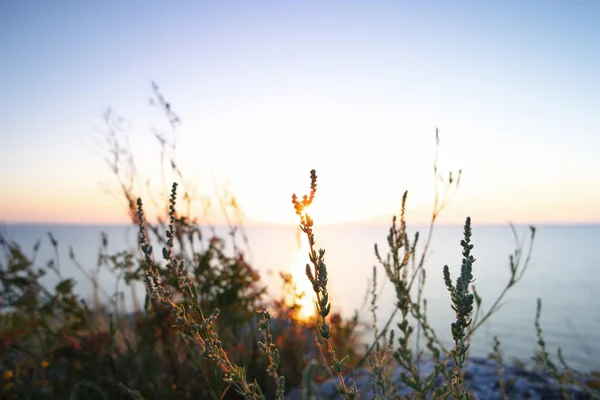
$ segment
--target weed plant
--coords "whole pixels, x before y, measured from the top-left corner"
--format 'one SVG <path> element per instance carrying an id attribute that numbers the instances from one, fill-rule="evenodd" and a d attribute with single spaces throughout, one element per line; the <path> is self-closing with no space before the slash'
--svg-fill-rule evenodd
<path id="1" fill-rule="evenodd" d="M 330 378 L 336 379 L 337 398 L 353 399 L 442 398 L 467 399 L 475 397 L 466 383 L 465 370 L 469 361 L 471 339 L 486 321 L 497 312 L 509 291 L 523 278 L 531 258 L 536 229 L 531 226 L 528 250 L 523 247 L 513 226 L 517 247 L 509 259 L 509 278 L 502 292 L 486 310 L 473 282 L 477 274 L 476 241 L 470 217 L 465 218 L 460 273 L 453 280 L 448 265 L 425 269 L 435 222 L 458 188 L 462 172 L 441 176 L 437 164 L 438 132 L 434 164 L 435 192 L 434 207 L 421 252 L 417 251 L 420 234 L 408 237 L 405 212 L 409 194 L 403 193 L 399 217 L 392 217 L 385 252 L 375 246 L 375 258 L 380 265 L 373 268 L 371 287 L 372 340 L 358 344 L 358 317 L 347 321 L 332 311 L 325 249 L 317 248 L 319 231 L 309 213 L 311 203 L 317 200 L 317 171 L 311 171 L 308 195 L 292 196 L 292 205 L 310 248 L 305 271 L 313 289 L 317 313 L 311 321 L 299 319 L 299 295 L 290 275 L 281 274 L 283 288 L 289 298 L 269 299 L 257 272 L 247 260 L 247 242 L 234 196 L 224 190 L 218 194 L 219 207 L 228 221 L 229 235 L 223 239 L 189 212 L 194 196 L 193 184 L 186 180 L 175 159 L 176 141 L 161 133 L 154 133 L 161 147 L 162 181 L 170 174 L 179 180 L 170 187 L 167 205 L 155 223 L 147 220 L 134 158 L 123 137 L 123 120 L 108 111 L 105 117 L 107 132 L 99 152 L 118 181 L 119 195 L 124 201 L 132 224 L 139 230 L 139 248 L 110 253 L 108 235 L 102 234 L 96 267 L 91 270 L 80 264 L 73 249 L 69 254 L 71 261 L 87 275 L 96 288 L 91 302 L 75 294 L 75 280 L 62 276 L 57 239 L 51 234 L 47 237 L 55 257 L 40 265 L 38 254 L 42 241 L 35 244 L 32 255 L 0 234 L 0 395 L 2 399 L 281 399 L 298 387 L 304 399 L 322 398 L 319 385 Z M 538 300 L 535 322 L 539 349 L 534 358 L 536 365 L 548 372 L 559 384 L 563 398 L 573 397 L 569 387 L 577 384 L 591 397 L 598 397 L 594 387 L 598 381 L 589 376 L 589 387 L 583 387 L 578 372 L 567 366 L 559 349 L 557 366 L 546 349 L 540 322 L 541 304 Z M 455 312 L 455 321 L 443 332 L 435 332 L 427 317 L 427 301 L 423 296 L 428 271 L 435 271 L 432 279 L 443 279 L 448 292 L 449 307 Z M 395 307 L 381 330 L 377 318 L 379 278 L 382 273 L 395 289 Z M 495 337 L 491 357 L 497 364 L 498 389 L 504 399 L 511 398 L 509 382 L 505 382 L 500 340 Z M 164 115 L 175 133 L 180 120 L 155 84 L 153 102 Z M 129 290 L 136 300 L 136 285 L 142 282 L 146 290 L 143 304 L 136 304 L 132 313 L 123 309 L 121 289 Z M 117 296 L 110 296 L 97 282 L 101 270 L 112 271 L 118 278 Z M 370 381 L 367 387 L 355 384 L 358 372 L 368 370 Z M 430 371 L 421 371 L 419 365 L 423 357 L 431 357 L 435 367 Z M 44 275 L 51 273 L 59 280 L 53 288 L 44 283 Z M 447 348 L 441 338 L 452 338 L 453 346 Z M 398 383 L 394 377 L 398 366 L 401 370 Z M 185 207 L 177 207 L 181 197 Z"/>

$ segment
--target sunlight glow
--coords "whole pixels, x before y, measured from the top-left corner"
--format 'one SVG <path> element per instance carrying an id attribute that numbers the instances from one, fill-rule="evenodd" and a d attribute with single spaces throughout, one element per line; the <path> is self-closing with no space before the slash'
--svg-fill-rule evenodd
<path id="1" fill-rule="evenodd" d="M 303 294 L 302 297 L 296 300 L 301 307 L 298 315 L 300 319 L 305 320 L 312 319 L 315 315 L 315 295 L 311 284 L 305 273 L 306 264 L 308 263 L 309 246 L 308 241 L 304 234 L 300 231 L 298 231 L 298 249 L 294 254 L 293 259 L 287 272 L 291 274 L 293 281 L 296 286 L 297 295 Z"/>

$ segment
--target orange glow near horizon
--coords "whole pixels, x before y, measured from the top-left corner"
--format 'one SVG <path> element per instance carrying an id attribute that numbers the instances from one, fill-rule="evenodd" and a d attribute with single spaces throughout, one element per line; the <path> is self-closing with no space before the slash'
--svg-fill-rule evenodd
<path id="1" fill-rule="evenodd" d="M 509 221 L 518 224 L 588 224 L 600 223 L 600 209 L 598 203 L 588 200 L 596 197 L 593 187 L 577 192 L 576 187 L 567 187 L 570 196 L 546 196 L 549 189 L 540 185 L 539 193 L 530 193 L 526 196 L 515 196 L 510 200 L 499 198 L 494 192 L 480 193 L 475 181 L 471 183 L 469 173 L 465 175 L 456 196 L 442 213 L 438 222 L 442 224 L 462 224 L 466 215 L 471 216 L 475 224 L 505 224 Z M 126 224 L 130 222 L 124 200 L 106 193 L 95 182 L 78 185 L 46 185 L 33 187 L 24 184 L 0 194 L 0 223 L 17 224 Z M 347 195 L 347 186 L 336 186 L 336 181 L 324 173 L 313 202 L 310 206 L 310 215 L 317 226 L 357 223 L 357 225 L 388 225 L 392 215 L 399 213 L 400 195 L 395 193 L 368 194 L 358 193 L 352 196 Z M 234 188 L 243 217 L 242 224 L 249 226 L 261 226 L 265 225 L 294 226 L 299 222 L 288 197 L 281 194 L 288 188 L 276 187 L 259 198 L 245 187 Z M 407 222 L 412 225 L 428 223 L 431 213 L 431 194 L 424 189 L 419 192 L 410 186 L 407 208 Z M 200 201 L 193 202 L 190 211 L 192 216 L 198 217 L 201 224 L 221 225 L 227 223 L 213 196 L 207 195 L 212 201 L 212 206 L 208 208 Z M 151 221 L 164 210 L 154 207 L 148 195 L 145 204 L 146 215 Z M 186 205 L 181 201 L 177 209 L 186 213 Z M 308 183 L 304 178 L 298 182 L 304 187 Z"/>
<path id="2" fill-rule="evenodd" d="M 16 202 L 0 204 L 0 223 L 17 224 L 84 224 L 99 225 L 126 224 L 130 221 L 124 206 L 109 198 L 107 204 L 93 204 L 77 202 L 73 204 L 64 203 L 58 204 L 50 199 L 32 199 Z M 471 216 L 476 224 L 504 224 L 510 221 L 517 224 L 600 224 L 600 210 L 593 207 L 579 207 L 575 204 L 563 210 L 558 210 L 547 204 L 541 203 L 535 207 L 518 207 L 508 210 L 492 206 L 488 203 L 484 205 L 473 203 L 466 204 L 454 201 L 441 215 L 437 223 L 446 224 L 462 224 L 466 215 Z M 348 223 L 357 223 L 357 225 L 388 225 L 392 215 L 397 215 L 399 211 L 395 209 L 385 210 L 376 214 L 349 217 L 335 208 L 331 209 L 317 202 L 311 206 L 311 216 L 315 222 L 315 226 L 336 225 Z M 242 223 L 248 226 L 295 226 L 298 222 L 293 210 L 286 204 L 280 218 L 275 217 L 279 214 L 275 211 L 272 217 L 260 215 L 255 217 L 251 213 Z M 407 207 L 408 224 L 425 224 L 429 222 L 430 211 L 428 207 Z M 200 224 L 215 225 L 224 225 L 227 221 L 215 212 L 200 219 Z M 158 213 L 149 211 L 146 215 L 151 219 L 155 219 Z M 288 216 L 283 212 L 288 209 Z"/>
<path id="3" fill-rule="evenodd" d="M 467 215 L 471 216 L 476 224 L 504 224 L 508 222 L 531 224 L 561 224 L 600 223 L 600 210 L 597 206 L 573 199 L 572 204 L 566 203 L 560 204 L 538 198 L 525 204 L 515 204 L 509 208 L 504 204 L 494 204 L 493 199 L 480 198 L 478 202 L 462 198 L 459 188 L 459 194 L 442 213 L 438 222 L 444 224 L 461 224 Z M 24 196 L 0 199 L 0 222 L 11 224 L 47 224 L 126 224 L 130 222 L 125 205 L 120 201 L 109 196 L 99 194 L 95 199 L 88 198 L 66 199 L 51 196 L 41 197 Z M 398 207 L 376 208 L 377 212 L 361 212 L 352 213 L 341 205 L 344 201 L 333 200 L 329 202 L 317 192 L 315 201 L 310 207 L 310 215 L 317 226 L 332 225 L 348 223 L 388 225 L 393 214 L 398 214 Z M 250 226 L 274 225 L 289 226 L 297 225 L 298 219 L 291 205 L 272 202 L 269 206 L 274 210 L 271 216 L 252 212 L 252 207 L 243 207 L 248 210 L 242 224 Z M 419 224 L 428 223 L 431 211 L 428 204 L 416 205 L 409 201 L 407 208 L 407 220 L 409 224 Z M 202 224 L 220 225 L 227 223 L 217 208 L 209 213 L 192 206 L 192 215 L 199 217 Z M 148 209 L 146 216 L 153 220 L 158 214 L 158 210 Z"/>

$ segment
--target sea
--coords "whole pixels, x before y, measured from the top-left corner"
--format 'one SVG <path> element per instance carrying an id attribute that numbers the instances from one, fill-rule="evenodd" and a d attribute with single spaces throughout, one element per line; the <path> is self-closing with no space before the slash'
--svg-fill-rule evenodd
<path id="1" fill-rule="evenodd" d="M 530 227 L 522 225 L 515 226 L 513 231 L 509 225 L 473 225 L 472 230 L 474 284 L 482 299 L 482 310 L 487 312 L 510 280 L 510 259 L 517 244 L 522 247 L 521 266 L 532 245 L 529 263 L 520 280 L 505 293 L 499 309 L 473 336 L 470 349 L 472 355 L 486 356 L 492 351 L 493 337 L 499 337 L 504 362 L 517 360 L 528 366 L 539 347 L 534 324 L 537 300 L 542 299 L 540 322 L 547 350 L 554 361 L 559 347 L 570 367 L 586 372 L 600 369 L 600 225 L 537 225 L 533 245 L 530 240 Z M 371 302 L 375 266 L 377 302 L 375 313 L 378 328 L 382 329 L 394 311 L 395 291 L 375 256 L 374 245 L 378 246 L 383 258 L 388 252 L 387 236 L 390 228 L 386 226 L 340 225 L 315 227 L 316 247 L 326 249 L 325 257 L 328 273 L 328 287 L 332 309 L 348 319 L 358 312 L 363 340 L 366 344 L 372 337 L 373 312 Z M 132 309 L 145 293 L 142 284 L 129 287 L 110 270 L 96 268 L 102 232 L 108 234 L 108 251 L 137 249 L 137 228 L 130 225 L 1 225 L 0 231 L 6 239 L 18 243 L 26 254 L 32 254 L 35 242 L 42 241 L 34 263 L 42 267 L 53 258 L 63 277 L 72 277 L 77 281 L 76 292 L 88 299 L 94 290 L 89 276 L 97 276 L 101 287 L 101 294 L 107 303 L 121 298 L 123 308 Z M 291 273 L 300 291 L 305 291 L 305 313 L 311 313 L 314 297 L 304 271 L 308 260 L 306 240 L 294 226 L 248 226 L 238 233 L 236 241 L 250 263 L 260 274 L 262 283 L 267 287 L 270 298 L 282 296 L 280 272 Z M 427 301 L 427 315 L 430 324 L 444 344 L 452 346 L 450 326 L 455 318 L 442 274 L 444 265 L 448 265 L 454 282 L 461 270 L 463 226 L 446 225 L 434 227 L 425 262 L 426 277 L 423 294 Z M 228 227 L 201 228 L 205 239 L 215 235 L 228 238 Z M 418 230 L 420 237 L 417 249 L 421 251 L 428 233 L 428 226 L 416 226 L 408 230 L 411 237 Z M 50 286 L 59 281 L 56 274 L 48 273 L 43 282 Z M 52 246 L 48 232 L 58 241 L 57 252 Z M 78 263 L 69 257 L 71 249 Z M 390 326 L 395 327 L 397 316 Z"/>

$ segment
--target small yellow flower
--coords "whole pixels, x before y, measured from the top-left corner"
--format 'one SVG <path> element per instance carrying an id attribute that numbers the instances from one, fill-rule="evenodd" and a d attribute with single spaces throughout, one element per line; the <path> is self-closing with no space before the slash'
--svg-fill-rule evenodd
<path id="1" fill-rule="evenodd" d="M 13 371 L 11 370 L 7 370 L 3 375 L 4 379 L 8 379 L 7 380 L 11 379 L 14 375 Z"/>
<path id="2" fill-rule="evenodd" d="M 47 368 L 49 366 L 49 362 L 47 360 L 43 360 L 41 363 L 41 367 L 43 368 Z"/>

